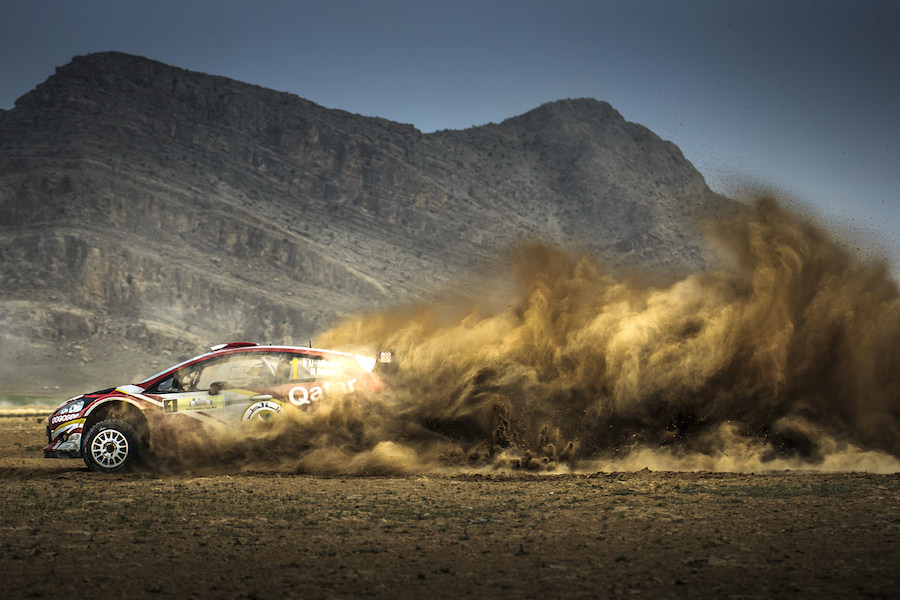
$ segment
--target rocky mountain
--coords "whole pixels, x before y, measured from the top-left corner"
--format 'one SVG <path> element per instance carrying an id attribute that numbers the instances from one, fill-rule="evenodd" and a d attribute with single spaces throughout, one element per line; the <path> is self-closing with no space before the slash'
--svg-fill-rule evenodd
<path id="1" fill-rule="evenodd" d="M 474 265 L 485 264 L 518 239 L 539 237 L 587 248 L 616 265 L 632 262 L 656 268 L 685 270 L 705 267 L 708 259 L 697 221 L 704 215 L 736 209 L 733 203 L 713 193 L 677 148 L 638 124 L 628 123 L 608 104 L 590 99 L 556 101 L 498 124 L 425 134 L 411 126 L 322 107 L 297 96 L 174 67 L 140 57 L 110 52 L 77 57 L 0 115 L 0 312 L 5 386 L 63 385 L 128 380 L 226 339 L 303 343 L 343 315 L 415 298 L 449 283 Z"/>

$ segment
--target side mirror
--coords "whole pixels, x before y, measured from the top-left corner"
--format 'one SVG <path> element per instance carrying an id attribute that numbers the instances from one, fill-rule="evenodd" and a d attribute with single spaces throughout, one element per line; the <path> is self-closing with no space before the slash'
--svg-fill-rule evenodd
<path id="1" fill-rule="evenodd" d="M 209 395 L 218 395 L 223 389 L 227 387 L 227 383 L 223 381 L 217 381 L 210 384 Z"/>

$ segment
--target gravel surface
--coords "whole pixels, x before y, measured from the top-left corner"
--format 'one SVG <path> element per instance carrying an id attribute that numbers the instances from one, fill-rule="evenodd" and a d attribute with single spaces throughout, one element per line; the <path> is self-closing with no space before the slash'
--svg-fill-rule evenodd
<path id="1" fill-rule="evenodd" d="M 647 471 L 577 475 L 539 475 L 502 472 L 404 477 L 319 477 L 260 472 L 208 475 L 193 473 L 170 476 L 143 473 L 109 476 L 88 472 L 81 461 L 40 459 L 44 436 L 42 418 L 0 418 L 0 493 L 4 499 L 0 525 L 0 553 L 6 598 L 34 598 L 76 595 L 137 598 L 182 597 L 223 598 L 489 597 L 493 598 L 664 597 L 757 598 L 790 597 L 897 598 L 900 557 L 900 474 L 777 472 L 750 474 Z"/>

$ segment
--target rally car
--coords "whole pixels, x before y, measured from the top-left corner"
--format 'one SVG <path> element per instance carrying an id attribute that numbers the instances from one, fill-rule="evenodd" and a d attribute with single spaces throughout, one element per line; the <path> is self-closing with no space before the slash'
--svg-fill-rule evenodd
<path id="1" fill-rule="evenodd" d="M 216 424 L 239 427 L 250 422 L 268 419 L 278 414 L 285 408 L 310 406 L 328 395 L 364 390 L 377 391 L 381 385 L 373 370 L 376 362 L 388 362 L 385 353 L 379 354 L 379 360 L 331 350 L 288 346 L 265 346 L 247 342 L 214 345 L 211 351 L 169 368 L 138 383 L 103 390 L 74 397 L 61 404 L 50 416 L 47 428 L 48 444 L 44 449 L 45 458 L 82 458 L 90 470 L 109 473 L 125 470 L 142 461 L 149 444 L 154 417 L 190 419 Z"/>

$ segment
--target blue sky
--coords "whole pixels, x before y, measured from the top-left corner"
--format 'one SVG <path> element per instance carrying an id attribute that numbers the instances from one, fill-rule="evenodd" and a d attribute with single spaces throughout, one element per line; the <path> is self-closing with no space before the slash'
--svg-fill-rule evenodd
<path id="1" fill-rule="evenodd" d="M 325 106 L 412 124 L 426 132 L 498 122 L 560 98 L 591 97 L 610 102 L 623 116 L 676 143 L 717 191 L 736 196 L 747 185 L 766 186 L 831 220 L 870 246 L 883 247 L 896 269 L 900 251 L 900 2 L 867 0 L 480 1 L 332 0 L 321 2 L 251 1 L 5 0 L 0 28 L 0 108 L 6 109 L 76 55 L 116 49 L 178 66 L 290 92 Z"/>

